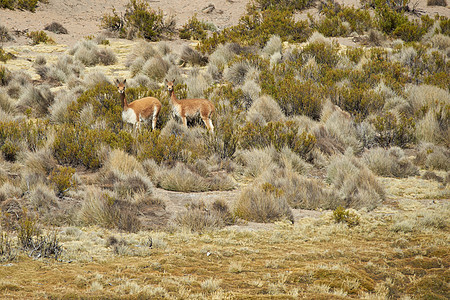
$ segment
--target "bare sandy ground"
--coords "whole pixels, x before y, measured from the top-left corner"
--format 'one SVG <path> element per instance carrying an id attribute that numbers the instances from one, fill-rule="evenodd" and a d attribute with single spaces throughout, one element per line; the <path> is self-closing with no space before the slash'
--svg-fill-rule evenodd
<path id="1" fill-rule="evenodd" d="M 30 31 L 43 30 L 46 25 L 52 22 L 57 22 L 61 24 L 68 30 L 68 34 L 60 34 L 48 33 L 57 43 L 70 46 L 82 38 L 88 36 L 95 36 L 101 33 L 100 23 L 103 15 L 111 13 L 114 7 L 118 13 L 124 13 L 129 0 L 82 0 L 76 1 L 48 0 L 48 3 L 40 3 L 35 13 L 25 11 L 0 9 L 0 24 L 11 30 Z M 246 5 L 252 0 L 211 0 L 207 1 L 197 0 L 148 0 L 149 6 L 156 10 L 162 10 L 165 16 L 174 16 L 179 28 L 189 20 L 195 13 L 199 19 L 212 23 L 219 29 L 237 24 L 240 17 L 246 12 Z M 450 7 L 427 6 L 427 0 L 413 0 L 410 5 L 417 3 L 417 7 L 431 15 L 436 14 L 450 16 Z M 336 0 L 336 2 L 347 5 L 360 6 L 360 0 Z M 317 9 L 313 8 L 300 13 L 299 18 L 306 18 L 307 13 L 317 16 Z M 17 37 L 14 45 L 30 43 L 25 37 Z M 210 13 L 203 9 L 211 4 L 215 7 Z"/>

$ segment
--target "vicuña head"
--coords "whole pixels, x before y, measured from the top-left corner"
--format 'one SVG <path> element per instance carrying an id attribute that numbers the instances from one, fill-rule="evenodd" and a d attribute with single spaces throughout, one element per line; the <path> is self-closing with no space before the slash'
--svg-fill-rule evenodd
<path id="1" fill-rule="evenodd" d="M 212 102 L 206 99 L 187 99 L 177 100 L 174 90 L 174 81 L 176 80 L 169 81 L 165 79 L 166 85 L 169 92 L 173 110 L 176 115 L 181 118 L 185 127 L 187 127 L 187 118 L 193 118 L 200 115 L 206 127 L 213 133 L 214 127 L 212 123 L 211 116 L 214 112 L 215 108 Z"/>
<path id="2" fill-rule="evenodd" d="M 123 110 L 122 113 L 122 117 L 123 121 L 129 123 L 133 125 L 134 129 L 139 129 L 141 121 L 147 121 L 152 118 L 152 129 L 154 130 L 156 127 L 157 118 L 161 109 L 161 104 L 159 100 L 153 97 L 147 97 L 136 100 L 128 104 L 125 93 L 126 85 L 126 79 L 121 82 L 116 78 L 115 82 L 118 89 Z"/>

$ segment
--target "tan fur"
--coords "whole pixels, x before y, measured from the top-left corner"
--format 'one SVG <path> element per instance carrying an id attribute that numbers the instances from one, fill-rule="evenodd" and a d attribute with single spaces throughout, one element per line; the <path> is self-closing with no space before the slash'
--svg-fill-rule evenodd
<path id="1" fill-rule="evenodd" d="M 157 118 L 161 109 L 161 104 L 159 100 L 153 97 L 147 97 L 135 100 L 129 104 L 127 102 L 125 92 L 125 86 L 126 80 L 119 82 L 116 78 L 116 85 L 119 91 L 122 104 L 123 111 L 125 112 L 130 109 L 135 113 L 136 120 L 125 119 L 126 112 L 122 114 L 123 120 L 124 122 L 128 122 L 134 125 L 135 129 L 140 127 L 140 121 L 142 120 L 147 121 L 152 118 L 152 129 L 153 131 L 156 127 Z"/>
<path id="2" fill-rule="evenodd" d="M 187 117 L 194 117 L 198 114 L 200 115 L 206 127 L 213 133 L 214 128 L 212 124 L 211 117 L 215 110 L 215 108 L 212 102 L 206 99 L 186 99 L 178 100 L 174 92 L 174 81 L 166 81 L 166 85 L 170 95 L 170 97 L 174 112 L 181 118 L 185 127 L 187 127 Z"/>

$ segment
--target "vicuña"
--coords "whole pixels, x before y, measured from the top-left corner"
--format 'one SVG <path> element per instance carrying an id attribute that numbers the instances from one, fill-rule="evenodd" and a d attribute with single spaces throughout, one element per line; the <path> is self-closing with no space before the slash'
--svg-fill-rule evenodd
<path id="1" fill-rule="evenodd" d="M 211 116 L 214 112 L 215 108 L 212 102 L 206 99 L 187 99 L 177 100 L 174 90 L 174 81 L 176 80 L 168 81 L 166 78 L 165 82 L 170 95 L 171 102 L 173 107 L 173 110 L 176 115 L 181 118 L 185 127 L 187 127 L 187 118 L 193 118 L 200 115 L 204 123 L 209 130 L 213 133 L 214 127 L 212 123 Z"/>
<path id="2" fill-rule="evenodd" d="M 127 102 L 125 91 L 126 79 L 120 82 L 117 78 L 115 82 L 118 89 L 120 96 L 121 104 L 123 109 L 122 113 L 122 117 L 123 121 L 132 124 L 134 129 L 139 129 L 141 121 L 148 121 L 151 117 L 152 121 L 152 129 L 154 130 L 156 127 L 157 118 L 161 109 L 161 104 L 159 100 L 153 97 L 145 97 L 134 101 L 129 104 Z"/>

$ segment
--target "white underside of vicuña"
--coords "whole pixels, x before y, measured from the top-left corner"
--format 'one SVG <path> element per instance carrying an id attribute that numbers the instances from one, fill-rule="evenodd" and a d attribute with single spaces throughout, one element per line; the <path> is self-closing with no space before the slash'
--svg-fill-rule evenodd
<path id="1" fill-rule="evenodd" d="M 133 125 L 137 123 L 137 119 L 136 114 L 132 109 L 128 108 L 128 109 L 122 111 L 122 117 L 123 121 L 129 123 L 133 124 Z"/>

